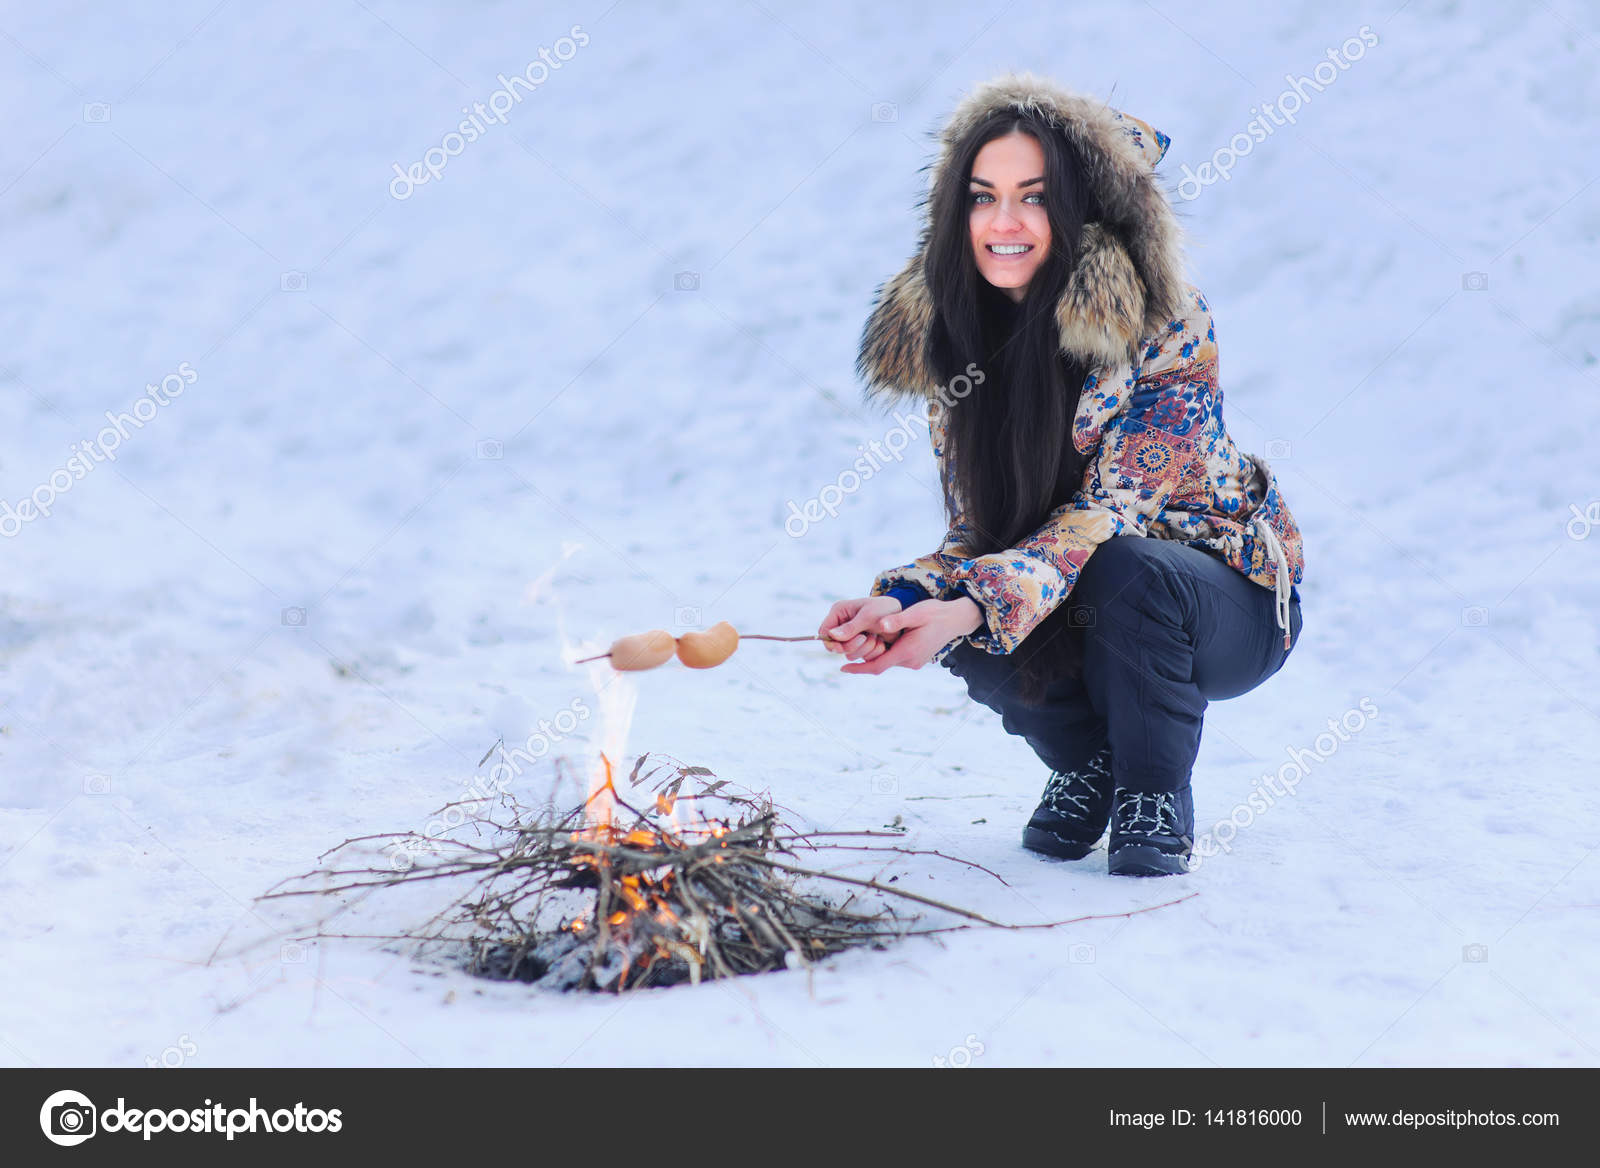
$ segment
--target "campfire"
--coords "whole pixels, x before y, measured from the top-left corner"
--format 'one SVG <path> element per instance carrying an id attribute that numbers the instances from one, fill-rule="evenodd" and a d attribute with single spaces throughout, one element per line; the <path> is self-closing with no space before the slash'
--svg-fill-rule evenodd
<path id="1" fill-rule="evenodd" d="M 800 967 L 854 944 L 872 943 L 893 932 L 893 921 L 883 912 L 859 912 L 798 889 L 791 857 L 796 847 L 821 841 L 786 828 L 768 800 L 736 792 L 705 769 L 645 756 L 639 758 L 628 781 L 635 786 L 656 782 L 648 808 L 636 807 L 617 792 L 609 760 L 602 757 L 605 781 L 584 806 L 584 823 L 541 829 L 534 849 L 541 861 L 505 890 L 511 901 L 559 891 L 584 893 L 582 906 L 550 932 L 514 927 L 509 936 L 481 938 L 472 959 L 472 970 L 494 977 L 546 982 L 562 988 L 625 989 Z M 493 913 L 510 906 L 504 897 L 488 905 Z"/>
<path id="2" fill-rule="evenodd" d="M 620 792 L 613 760 L 620 760 L 637 693 L 632 676 L 593 663 L 603 742 L 576 806 L 528 808 L 503 786 L 495 798 L 461 800 L 439 809 L 445 823 L 456 810 L 455 824 L 437 832 L 392 832 L 347 840 L 320 856 L 318 868 L 277 885 L 257 900 L 302 897 L 336 898 L 339 905 L 299 940 L 356 939 L 416 943 L 416 956 L 443 951 L 472 974 L 566 990 L 622 991 L 811 966 L 851 946 L 883 946 L 907 937 L 980 927 L 1051 928 L 1099 917 L 1021 925 L 1006 924 L 876 878 L 908 857 L 931 857 L 1006 882 L 984 866 L 934 850 L 905 847 L 904 830 L 802 831 L 793 826 L 769 796 L 719 778 L 709 769 L 648 752 L 637 757 Z M 419 892 L 441 885 L 457 889 L 452 901 L 420 926 L 397 934 L 334 932 L 330 920 L 360 908 L 373 893 L 404 888 Z M 553 791 L 573 786 L 567 759 L 557 758 Z M 840 870 L 850 858 L 870 864 L 871 877 Z M 920 924 L 929 909 L 959 923 Z M 814 864 L 826 852 L 838 857 L 829 869 Z"/>
<path id="3" fill-rule="evenodd" d="M 471 883 L 451 906 L 414 932 L 378 938 L 454 947 L 468 971 L 490 978 L 537 983 L 555 988 L 618 991 L 809 966 L 852 945 L 885 945 L 908 934 L 948 931 L 913 927 L 920 918 L 895 912 L 896 902 L 912 902 L 987 925 L 999 922 L 874 879 L 802 866 L 800 852 L 875 852 L 876 867 L 899 856 L 927 855 L 988 873 L 970 861 L 878 841 L 904 839 L 900 831 L 802 832 L 789 826 L 768 797 L 736 788 L 704 768 L 649 754 L 638 757 L 628 783 L 652 793 L 645 808 L 618 793 L 609 759 L 602 755 L 603 782 L 582 805 L 556 817 L 548 807 L 530 811 L 508 795 L 412 853 L 420 858 L 402 869 L 373 860 L 364 866 L 345 866 L 350 857 L 416 844 L 417 832 L 388 833 L 346 841 L 322 856 L 323 866 L 272 889 L 263 898 L 338 896 L 344 913 L 367 894 L 392 887 L 459 878 Z M 309 939 L 365 936 L 320 930 Z M 830 897 L 820 890 L 830 883 L 842 891 Z"/>

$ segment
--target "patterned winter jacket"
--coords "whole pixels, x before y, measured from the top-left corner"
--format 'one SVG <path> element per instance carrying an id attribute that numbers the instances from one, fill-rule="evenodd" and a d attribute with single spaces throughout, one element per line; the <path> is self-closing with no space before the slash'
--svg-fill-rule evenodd
<path id="1" fill-rule="evenodd" d="M 926 397 L 931 445 L 940 468 L 949 528 L 939 550 L 877 575 L 870 593 L 973 598 L 983 610 L 984 624 L 965 640 L 991 653 L 1010 653 L 1071 591 L 1096 546 L 1115 535 L 1134 535 L 1175 540 L 1216 555 L 1256 583 L 1276 591 L 1276 620 L 1289 644 L 1289 605 L 1304 572 L 1302 538 L 1267 462 L 1238 448 L 1224 426 L 1215 329 L 1207 300 L 1183 275 L 1178 225 L 1152 171 L 1170 140 L 1142 121 L 1023 73 L 1003 76 L 979 87 L 962 102 L 942 133 L 943 148 L 929 185 L 967 178 L 947 173 L 949 158 L 967 129 L 1001 106 L 1044 112 L 1081 152 L 1098 152 L 1107 165 L 1090 168 L 1103 218 L 1085 228 L 1083 249 L 1056 310 L 1062 348 L 1090 364 L 1071 431 L 1075 448 L 1089 459 L 1082 486 L 1038 531 L 1006 551 L 968 558 L 957 549 L 967 529 L 944 440 L 952 393 L 937 382 L 925 357 L 933 310 L 921 267 L 932 224 L 925 224 L 921 248 L 902 272 L 882 287 L 863 334 L 858 369 L 871 395 Z M 941 661 L 960 640 L 934 655 Z"/>

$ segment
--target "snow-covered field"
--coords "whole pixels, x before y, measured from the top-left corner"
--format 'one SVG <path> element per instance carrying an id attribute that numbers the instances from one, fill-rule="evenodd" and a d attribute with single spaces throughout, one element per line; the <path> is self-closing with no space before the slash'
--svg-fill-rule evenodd
<path id="1" fill-rule="evenodd" d="M 1600 545 L 1595 358 L 1600 349 L 1600 11 L 1585 3 L 1182 4 L 909 3 L 246 4 L 10 5 L 0 17 L 0 240 L 10 273 L 0 286 L 0 501 L 0 1062 L 17 1065 L 888 1064 L 1598 1064 Z M 628 751 L 657 750 L 774 794 L 816 827 L 909 826 L 908 840 L 990 865 L 1010 886 L 937 860 L 903 869 L 915 888 L 1017 922 L 1126 911 L 1199 891 L 1175 908 L 1050 931 L 970 932 L 840 957 L 817 971 L 582 1000 L 478 981 L 354 942 L 282 947 L 251 899 L 345 837 L 410 827 L 465 790 L 492 742 L 519 743 L 593 689 L 564 646 L 727 618 L 746 630 L 797 635 L 943 533 L 925 439 L 798 539 L 784 521 L 896 423 L 862 406 L 851 363 L 874 288 L 909 255 L 929 137 L 967 86 L 1006 68 L 1031 69 L 1116 103 L 1169 132 L 1172 188 L 1365 25 L 1378 42 L 1183 207 L 1193 274 L 1216 313 L 1230 428 L 1275 466 L 1306 538 L 1305 635 L 1285 669 L 1256 692 L 1212 708 L 1194 782 L 1199 821 L 1249 821 L 1188 878 L 1140 882 L 1024 854 L 1017 839 L 1045 778 L 1037 761 L 943 669 L 849 677 L 818 647 L 751 643 L 721 670 L 641 674 Z M 405 199 L 390 184 L 545 49 L 559 66 Z M 107 462 L 69 458 L 171 374 Z M 1250 793 L 1297 752 L 1306 766 L 1296 792 L 1257 812 Z M 584 765 L 602 741 L 596 716 L 557 746 Z M 46 517 L 14 510 L 58 471 Z"/>

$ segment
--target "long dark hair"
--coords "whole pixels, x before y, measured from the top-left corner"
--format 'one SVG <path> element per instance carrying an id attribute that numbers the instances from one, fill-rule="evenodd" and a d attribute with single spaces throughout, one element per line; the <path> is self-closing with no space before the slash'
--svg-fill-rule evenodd
<path id="1" fill-rule="evenodd" d="M 1026 113 L 1002 110 L 979 124 L 954 149 L 933 197 L 932 230 L 925 260 L 926 280 L 935 305 L 928 354 L 936 375 L 947 385 L 973 361 L 986 374 L 983 381 L 949 407 L 946 451 L 955 490 L 971 529 L 964 552 L 973 557 L 1009 549 L 1035 531 L 1081 487 L 1088 460 L 1072 444 L 1071 428 L 1089 363 L 1061 350 L 1056 308 L 1078 257 L 1084 225 L 1099 218 L 1082 159 L 1064 136 Z M 984 279 L 974 260 L 969 224 L 971 171 L 977 154 L 988 141 L 1019 131 L 1036 139 L 1045 157 L 1043 198 L 1052 241 L 1019 303 Z M 1039 702 L 1050 680 L 1081 673 L 1082 625 L 1063 602 L 1016 648 L 1017 680 L 1024 701 Z"/>

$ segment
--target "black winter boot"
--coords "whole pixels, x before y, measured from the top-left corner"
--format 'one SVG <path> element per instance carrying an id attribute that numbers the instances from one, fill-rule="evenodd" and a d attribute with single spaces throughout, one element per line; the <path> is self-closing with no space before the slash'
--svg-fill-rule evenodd
<path id="1" fill-rule="evenodd" d="M 1110 814 L 1112 783 L 1108 753 L 1103 752 L 1079 770 L 1052 773 L 1043 792 L 1042 799 L 1025 828 L 1022 845 L 1031 850 L 1064 859 L 1078 859 L 1087 855 L 1105 831 Z"/>
<path id="2" fill-rule="evenodd" d="M 1116 788 L 1113 802 L 1108 864 L 1110 875 L 1159 876 L 1187 873 L 1193 838 L 1193 806 L 1191 789 L 1187 785 L 1177 792 L 1142 793 Z"/>

